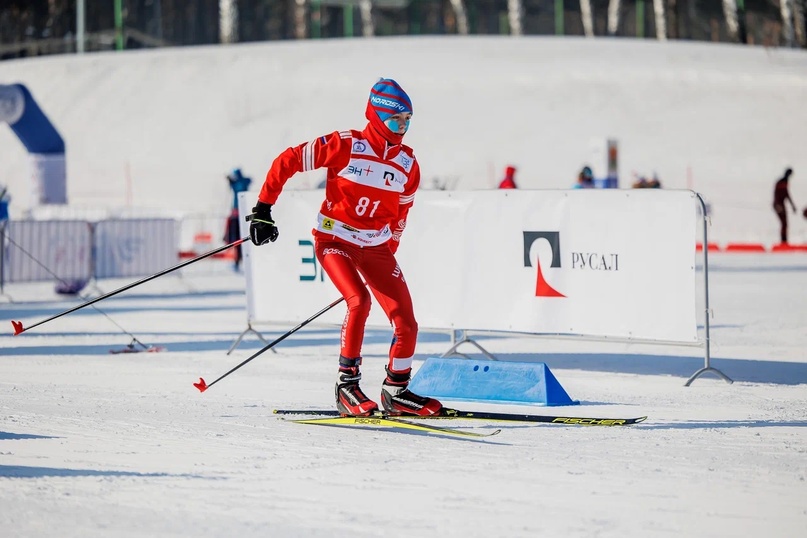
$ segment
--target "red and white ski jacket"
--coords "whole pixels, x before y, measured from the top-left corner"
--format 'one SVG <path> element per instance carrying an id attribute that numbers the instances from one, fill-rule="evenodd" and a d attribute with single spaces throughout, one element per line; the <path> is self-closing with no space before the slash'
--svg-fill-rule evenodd
<path id="1" fill-rule="evenodd" d="M 362 131 L 339 131 L 287 149 L 276 158 L 268 172 L 258 198 L 262 203 L 275 204 L 286 182 L 297 172 L 327 167 L 326 196 L 319 213 L 314 234 L 324 238 L 335 237 L 359 246 L 376 246 L 392 240 L 389 244 L 392 251 L 396 252 L 420 179 L 419 167 L 411 148 L 405 145 L 390 145 L 369 125 Z"/>

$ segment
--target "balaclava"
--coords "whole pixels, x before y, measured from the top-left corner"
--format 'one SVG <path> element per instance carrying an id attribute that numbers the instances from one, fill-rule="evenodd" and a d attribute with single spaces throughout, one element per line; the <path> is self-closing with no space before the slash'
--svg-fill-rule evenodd
<path id="1" fill-rule="evenodd" d="M 392 116 L 401 113 L 413 113 L 413 107 L 410 98 L 397 82 L 391 79 L 380 78 L 371 89 L 365 114 L 373 127 L 390 143 L 397 144 L 402 143 L 403 135 L 393 131 L 387 124 L 387 120 Z"/>

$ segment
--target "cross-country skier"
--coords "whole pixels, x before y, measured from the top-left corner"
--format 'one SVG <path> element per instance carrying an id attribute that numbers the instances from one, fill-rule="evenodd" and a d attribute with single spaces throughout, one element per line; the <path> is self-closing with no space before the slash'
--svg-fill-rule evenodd
<path id="1" fill-rule="evenodd" d="M 382 78 L 371 89 L 365 115 L 369 122 L 363 130 L 338 131 L 285 150 L 274 161 L 269 170 L 250 219 L 250 238 L 256 246 L 276 241 L 279 232 L 270 212 L 287 181 L 298 172 L 327 168 L 325 195 L 313 232 L 317 259 L 347 303 L 347 312 L 342 327 L 338 375 L 335 389 L 337 407 L 341 414 L 359 416 L 372 414 L 379 406 L 364 394 L 359 386 L 362 342 L 371 304 L 369 289 L 393 325 L 394 335 L 381 391 L 381 404 L 389 414 L 437 415 L 443 407 L 439 401 L 412 393 L 408 388 L 418 329 L 409 290 L 395 256 L 420 179 L 420 170 L 412 149 L 401 142 L 409 127 L 413 109 L 411 99 L 396 81 Z"/>

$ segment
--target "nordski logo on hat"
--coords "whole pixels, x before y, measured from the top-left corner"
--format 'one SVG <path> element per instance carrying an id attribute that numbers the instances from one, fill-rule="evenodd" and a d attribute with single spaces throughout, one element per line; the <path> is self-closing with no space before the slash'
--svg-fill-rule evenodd
<path id="1" fill-rule="evenodd" d="M 368 106 L 377 116 L 383 122 L 395 114 L 406 112 L 413 113 L 412 101 L 398 83 L 391 79 L 384 79 L 382 78 L 372 87 L 368 102 Z"/>
<path id="2" fill-rule="evenodd" d="M 403 112 L 407 110 L 405 106 L 397 102 L 392 100 L 379 97 L 373 95 L 370 100 L 376 105 L 381 105 L 399 110 L 399 111 Z"/>

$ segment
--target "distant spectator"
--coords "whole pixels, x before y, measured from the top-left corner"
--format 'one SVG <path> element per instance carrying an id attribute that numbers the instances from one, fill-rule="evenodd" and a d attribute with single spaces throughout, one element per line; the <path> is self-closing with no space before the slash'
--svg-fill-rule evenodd
<path id="1" fill-rule="evenodd" d="M 499 189 L 516 189 L 517 187 L 515 180 L 516 167 L 510 165 L 505 168 L 505 177 L 501 181 L 498 186 Z"/>
<path id="2" fill-rule="evenodd" d="M 0 185 L 0 225 L 5 221 L 9 219 L 9 213 L 8 208 L 10 200 L 10 195 L 8 195 L 8 191 L 6 186 Z M 1 244 L 0 248 L 2 248 Z"/>
<path id="3" fill-rule="evenodd" d="M 240 239 L 240 227 L 238 211 L 238 194 L 247 191 L 252 181 L 250 177 L 245 177 L 242 173 L 240 168 L 236 168 L 226 177 L 233 192 L 233 201 L 230 214 L 227 219 L 226 230 L 224 239 L 226 243 L 231 243 Z M 239 272 L 243 254 L 241 245 L 240 244 L 235 247 L 235 257 L 233 269 Z"/>
<path id="4" fill-rule="evenodd" d="M 645 176 L 638 176 L 635 172 L 634 175 L 635 179 L 632 185 L 632 188 L 661 188 L 661 184 L 659 179 L 655 171 L 652 178 L 648 180 Z"/>
<path id="5" fill-rule="evenodd" d="M 233 192 L 233 202 L 232 206 L 233 210 L 238 208 L 238 194 L 247 191 L 252 181 L 251 178 L 243 176 L 242 172 L 240 168 L 235 168 L 231 173 L 227 175 L 227 179 Z"/>
<path id="6" fill-rule="evenodd" d="M 785 201 L 789 201 L 794 213 L 796 213 L 797 209 L 789 193 L 789 179 L 792 174 L 792 168 L 787 168 L 781 178 L 775 183 L 774 192 L 773 208 L 780 222 L 780 239 L 783 244 L 788 243 L 788 229 L 787 214 L 785 205 Z"/>
<path id="7" fill-rule="evenodd" d="M 594 188 L 594 183 L 593 172 L 589 165 L 585 165 L 578 174 L 577 183 L 572 187 L 576 189 L 581 189 Z"/>
<path id="8" fill-rule="evenodd" d="M 227 244 L 234 242 L 240 239 L 240 227 L 238 209 L 233 208 L 226 222 L 224 240 Z M 243 256 L 241 244 L 234 247 L 235 257 L 233 263 L 233 270 L 237 272 L 240 270 L 240 266 Z"/>

